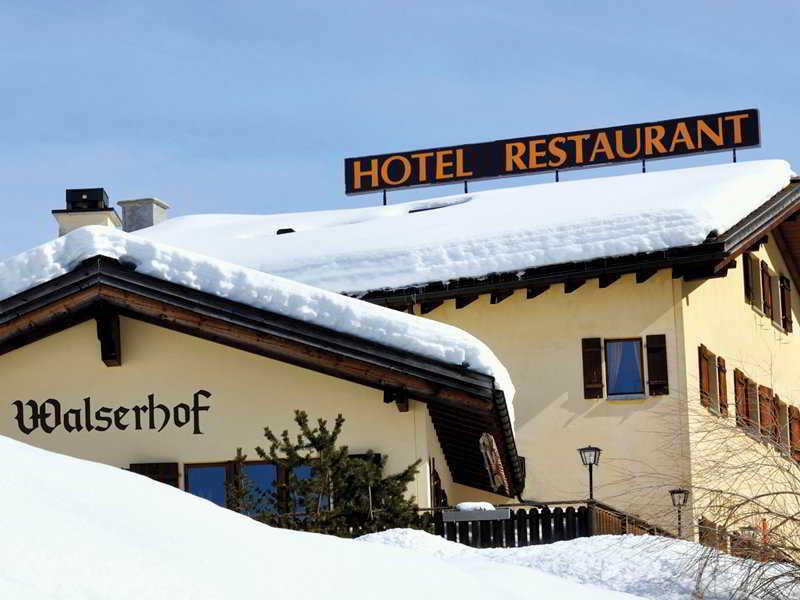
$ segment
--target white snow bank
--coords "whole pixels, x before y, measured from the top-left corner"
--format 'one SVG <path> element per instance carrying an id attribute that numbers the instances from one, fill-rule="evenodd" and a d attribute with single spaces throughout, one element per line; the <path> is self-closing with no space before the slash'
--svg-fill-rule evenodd
<path id="1" fill-rule="evenodd" d="M 327 289 L 354 293 L 519 270 L 529 268 L 701 244 L 711 231 L 724 232 L 788 184 L 793 171 L 783 160 L 764 160 L 500 189 L 380 207 L 266 215 L 194 215 L 175 218 L 136 233 L 149 239 L 170 244 Z M 279 228 L 294 228 L 295 234 L 275 235 Z"/>
<path id="2" fill-rule="evenodd" d="M 451 364 L 467 366 L 471 369 L 494 377 L 498 388 L 504 391 L 513 423 L 513 387 L 507 370 L 487 346 L 475 337 L 455 327 L 382 307 L 202 255 L 143 239 L 109 227 L 91 226 L 78 229 L 62 237 L 0 262 L 0 300 L 69 272 L 85 259 L 99 255 L 135 264 L 138 272 L 282 315 Z"/>
<path id="3" fill-rule="evenodd" d="M 117 468 L 57 455 L 0 436 L 0 471 L 3 483 L 0 498 L 0 598 L 34 600 L 84 600 L 91 599 L 138 600 L 197 600 L 285 598 L 295 600 L 386 600 L 433 599 L 485 600 L 489 598 L 560 600 L 626 600 L 634 597 L 577 583 L 530 569 L 469 560 L 447 561 L 397 548 L 382 547 L 327 536 L 274 529 L 173 488 Z"/>
<path id="4" fill-rule="evenodd" d="M 483 501 L 478 501 L 476 502 L 461 502 L 456 505 L 456 510 L 464 512 L 477 511 L 492 511 L 496 509 L 491 503 Z"/>
<path id="5" fill-rule="evenodd" d="M 695 597 L 698 570 L 697 559 L 708 555 L 712 551 L 695 543 L 652 536 L 597 536 L 546 545 L 507 549 L 475 549 L 420 531 L 396 529 L 361 537 L 360 541 L 403 548 L 458 564 L 469 560 L 524 567 L 581 583 L 591 583 L 608 589 L 661 600 L 684 600 Z M 701 580 L 702 598 L 706 600 L 730 600 L 743 578 L 749 573 L 759 568 L 759 564 L 714 552 L 714 558 Z M 800 590 L 786 586 L 782 591 L 788 599 Z M 772 574 L 777 575 L 779 567 L 770 567 Z"/>

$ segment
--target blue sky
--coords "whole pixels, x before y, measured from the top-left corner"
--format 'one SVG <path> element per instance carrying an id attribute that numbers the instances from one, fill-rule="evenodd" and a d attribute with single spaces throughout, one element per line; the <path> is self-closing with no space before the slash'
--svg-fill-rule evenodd
<path id="1" fill-rule="evenodd" d="M 776 2 L 450 2 L 330 2 L 3 2 L 0 8 L 0 200 L 0 256 L 7 256 L 52 238 L 57 230 L 49 210 L 63 207 L 65 187 L 106 187 L 113 200 L 156 195 L 173 206 L 172 215 L 201 212 L 274 212 L 362 206 L 380 202 L 378 195 L 344 196 L 343 157 L 578 129 L 753 107 L 761 109 L 762 148 L 740 153 L 741 160 L 781 157 L 800 166 L 800 40 L 800 2 Z M 390 202 L 456 192 L 452 186 L 391 193 Z M 659 162 L 656 169 L 729 160 L 727 154 Z M 471 189 L 549 181 L 551 176 L 543 175 L 474 184 Z M 636 165 L 562 174 L 564 179 L 636 171 Z"/>

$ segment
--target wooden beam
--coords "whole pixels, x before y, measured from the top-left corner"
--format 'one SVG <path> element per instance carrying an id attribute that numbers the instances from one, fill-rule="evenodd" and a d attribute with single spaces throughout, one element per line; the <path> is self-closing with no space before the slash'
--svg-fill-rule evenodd
<path id="1" fill-rule="evenodd" d="M 526 295 L 527 299 L 532 299 L 540 295 L 549 289 L 551 285 L 547 284 L 546 285 L 534 286 L 528 287 Z"/>
<path id="2" fill-rule="evenodd" d="M 480 295 L 465 295 L 463 296 L 457 296 L 455 299 L 455 305 L 456 309 L 460 309 L 464 308 L 478 299 Z"/>
<path id="3" fill-rule="evenodd" d="M 409 411 L 410 404 L 408 395 L 403 390 L 385 390 L 383 400 L 387 404 L 396 404 L 399 412 L 404 413 Z"/>
<path id="4" fill-rule="evenodd" d="M 615 282 L 620 279 L 621 275 L 619 274 L 603 274 L 598 277 L 599 283 L 599 288 L 606 288 Z"/>
<path id="5" fill-rule="evenodd" d="M 644 283 L 659 271 L 656 269 L 649 269 L 647 270 L 637 271 L 635 276 L 636 280 L 636 283 Z"/>
<path id="6" fill-rule="evenodd" d="M 490 304 L 498 304 L 503 301 L 509 297 L 514 293 L 514 289 L 508 290 L 502 290 L 491 292 L 490 297 Z"/>
<path id="7" fill-rule="evenodd" d="M 420 313 L 425 314 L 429 313 L 439 307 L 443 305 L 443 300 L 433 300 L 429 301 L 421 302 L 421 308 Z"/>
<path id="8" fill-rule="evenodd" d="M 747 248 L 746 252 L 754 252 L 758 250 L 760 246 L 765 245 L 768 241 L 768 236 L 764 235 L 753 243 L 752 245 Z"/>
<path id="9" fill-rule="evenodd" d="M 101 305 L 95 317 L 97 332 L 97 337 L 100 342 L 102 361 L 109 367 L 121 366 L 122 362 L 121 351 L 121 342 L 119 316 L 117 312 L 107 307 Z"/>
<path id="10" fill-rule="evenodd" d="M 566 281 L 564 285 L 564 290 L 566 294 L 572 293 L 581 287 L 586 283 L 586 279 L 571 279 Z"/>

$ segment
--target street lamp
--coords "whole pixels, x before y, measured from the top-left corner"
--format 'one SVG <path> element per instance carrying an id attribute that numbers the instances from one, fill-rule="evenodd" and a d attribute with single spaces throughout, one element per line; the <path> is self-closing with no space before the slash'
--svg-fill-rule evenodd
<path id="1" fill-rule="evenodd" d="M 689 495 L 689 490 L 682 488 L 677 488 L 669 490 L 673 506 L 677 509 L 678 538 L 682 538 L 682 508 L 687 504 Z"/>
<path id="2" fill-rule="evenodd" d="M 601 449 L 593 446 L 588 446 L 578 449 L 582 464 L 588 468 L 589 472 L 589 500 L 594 500 L 593 491 L 593 467 L 598 465 L 601 452 Z"/>

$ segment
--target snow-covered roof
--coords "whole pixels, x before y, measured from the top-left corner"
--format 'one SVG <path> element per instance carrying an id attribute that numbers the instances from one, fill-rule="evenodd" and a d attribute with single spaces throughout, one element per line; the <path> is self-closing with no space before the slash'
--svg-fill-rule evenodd
<path id="1" fill-rule="evenodd" d="M 354 293 L 407 286 L 580 261 L 701 244 L 712 231 L 723 232 L 789 184 L 792 172 L 787 161 L 764 160 L 491 190 L 380 207 L 266 215 L 229 215 L 209 214 L 178 217 L 137 233 L 140 237 L 188 249 L 293 280 L 336 291 Z M 292 228 L 296 232 L 276 236 L 278 229 Z"/>
<path id="2" fill-rule="evenodd" d="M 103 256 L 133 264 L 139 273 L 339 332 L 450 364 L 460 365 L 495 378 L 495 385 L 504 391 L 512 425 L 514 388 L 506 369 L 490 349 L 475 337 L 455 327 L 374 305 L 370 303 L 164 244 L 145 239 L 105 226 L 91 226 L 78 229 L 62 237 L 0 262 L 0 301 L 71 271 L 88 258 Z"/>

